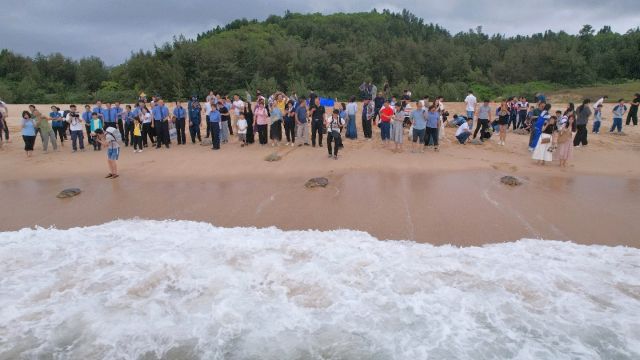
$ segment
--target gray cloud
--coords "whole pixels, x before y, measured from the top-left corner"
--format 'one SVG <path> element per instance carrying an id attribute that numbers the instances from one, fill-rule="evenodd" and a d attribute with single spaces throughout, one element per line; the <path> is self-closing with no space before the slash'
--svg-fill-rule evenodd
<path id="1" fill-rule="evenodd" d="M 160 45 L 178 35 L 193 37 L 200 33 L 242 17 L 263 19 L 272 14 L 282 15 L 284 11 L 325 13 L 370 11 L 371 9 L 399 11 L 405 8 L 428 22 L 439 24 L 453 33 L 482 26 L 485 33 L 498 33 L 508 35 L 538 33 L 547 29 L 577 33 L 583 24 L 590 24 L 597 29 L 609 24 L 614 31 L 623 32 L 640 25 L 640 8 L 635 0 L 604 1 L 588 0 L 542 0 L 521 2 L 496 0 L 490 1 L 468 1 L 456 0 L 424 1 L 375 0 L 371 1 L 341 0 L 306 1 L 280 0 L 276 2 L 263 0 L 210 1 L 206 0 L 179 1 L 173 0 L 157 1 L 141 0 L 132 2 L 124 0 L 101 1 L 93 0 L 70 0 L 66 1 L 44 0 L 6 0 L 0 18 L 1 46 L 26 55 L 57 52 L 77 58 L 93 55 L 101 57 L 107 64 L 114 65 L 125 61 L 133 51 L 153 49 L 153 45 Z"/>

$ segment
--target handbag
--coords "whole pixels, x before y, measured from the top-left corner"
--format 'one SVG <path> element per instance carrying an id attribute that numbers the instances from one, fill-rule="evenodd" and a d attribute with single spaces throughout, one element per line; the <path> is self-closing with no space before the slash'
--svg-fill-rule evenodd
<path id="1" fill-rule="evenodd" d="M 174 124 L 173 123 L 169 123 L 169 136 L 170 140 L 176 140 L 177 138 L 177 130 Z"/>
<path id="2" fill-rule="evenodd" d="M 541 140 L 541 144 L 547 144 L 551 142 L 551 139 L 549 138 L 542 138 Z"/>

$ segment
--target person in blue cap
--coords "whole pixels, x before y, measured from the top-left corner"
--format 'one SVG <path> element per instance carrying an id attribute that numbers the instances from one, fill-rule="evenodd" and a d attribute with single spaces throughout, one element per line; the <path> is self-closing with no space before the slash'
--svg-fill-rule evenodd
<path id="1" fill-rule="evenodd" d="M 193 95 L 191 99 L 188 103 L 189 129 L 191 141 L 195 144 L 196 136 L 199 142 L 202 142 L 200 130 L 201 122 L 201 106 L 198 100 L 197 96 Z"/>

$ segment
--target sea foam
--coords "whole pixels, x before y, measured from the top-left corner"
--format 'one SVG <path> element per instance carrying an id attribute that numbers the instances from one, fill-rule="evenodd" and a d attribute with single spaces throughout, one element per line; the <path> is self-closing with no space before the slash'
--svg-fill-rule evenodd
<path id="1" fill-rule="evenodd" d="M 528 240 L 477 247 L 434 246 L 404 241 L 381 241 L 358 231 L 283 231 L 273 228 L 221 228 L 198 222 L 129 220 L 89 227 L 61 230 L 40 228 L 0 233 L 0 359 L 459 359 L 640 359 L 640 249 L 622 247 L 584 246 L 566 242 Z"/>

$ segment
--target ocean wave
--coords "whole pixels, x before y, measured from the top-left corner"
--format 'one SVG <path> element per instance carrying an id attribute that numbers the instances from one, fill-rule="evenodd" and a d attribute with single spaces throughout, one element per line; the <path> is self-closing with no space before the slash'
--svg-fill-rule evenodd
<path id="1" fill-rule="evenodd" d="M 640 359 L 640 250 L 626 247 L 585 246 L 567 242 L 529 240 L 475 247 L 434 246 L 406 241 L 381 241 L 358 231 L 283 231 L 273 228 L 219 228 L 203 222 L 126 220 L 96 226 L 63 230 L 37 228 L 0 233 L 0 359 L 32 358 L 81 359 L 559 359 L 593 358 Z"/>

